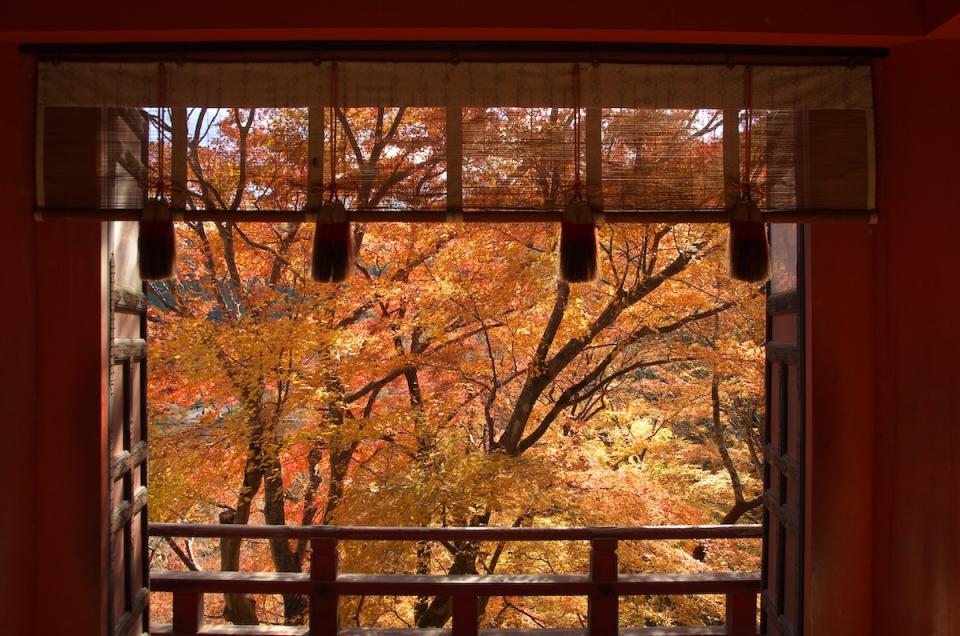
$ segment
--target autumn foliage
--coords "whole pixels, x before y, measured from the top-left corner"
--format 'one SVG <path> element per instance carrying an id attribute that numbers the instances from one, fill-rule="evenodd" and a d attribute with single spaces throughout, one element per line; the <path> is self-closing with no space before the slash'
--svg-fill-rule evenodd
<path id="1" fill-rule="evenodd" d="M 417 526 L 618 525 L 756 522 L 759 516 L 764 320 L 761 288 L 728 280 L 725 225 L 606 225 L 599 229 L 599 280 L 575 286 L 556 281 L 557 225 L 355 224 L 356 263 L 352 278 L 339 285 L 313 283 L 308 275 L 313 227 L 304 224 L 182 223 L 177 226 L 180 257 L 178 279 L 151 283 L 150 348 L 150 514 L 153 521 Z M 297 208 L 305 205 L 306 113 L 303 109 L 191 111 L 188 202 L 192 208 L 257 209 Z M 445 182 L 442 109 L 343 109 L 339 180 L 347 207 L 442 207 Z M 571 173 L 560 152 L 517 143 L 570 126 L 569 111 L 543 109 L 488 109 L 464 123 L 490 144 L 464 163 L 465 199 L 495 191 L 514 205 L 561 205 Z M 623 135 L 603 148 L 624 192 L 655 181 L 658 174 L 686 174 L 684 195 L 701 197 L 710 171 L 721 171 L 717 119 L 708 113 L 639 110 L 619 113 L 608 124 L 644 129 L 654 119 L 662 135 Z M 346 543 L 342 567 L 349 571 L 482 573 L 586 571 L 587 549 L 580 544 L 378 544 Z M 305 563 L 306 545 L 281 540 L 238 545 L 236 541 L 156 542 L 154 566 L 300 571 Z M 716 541 L 625 544 L 619 552 L 626 571 L 756 570 L 759 545 Z M 451 612 L 444 598 L 351 598 L 344 604 L 343 621 L 364 626 L 443 626 Z M 586 620 L 584 599 L 486 599 L 483 626 L 579 626 Z M 721 622 L 722 599 L 692 598 L 623 598 L 620 615 L 632 626 Z M 302 623 L 305 606 L 301 597 L 211 599 L 207 613 L 232 622 Z M 158 596 L 153 612 L 162 619 L 165 601 Z"/>

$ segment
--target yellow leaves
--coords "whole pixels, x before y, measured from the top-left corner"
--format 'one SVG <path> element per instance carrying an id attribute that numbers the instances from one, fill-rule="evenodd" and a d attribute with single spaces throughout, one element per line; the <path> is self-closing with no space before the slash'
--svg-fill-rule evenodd
<path id="1" fill-rule="evenodd" d="M 163 519 L 215 520 L 221 506 L 235 506 L 253 434 L 263 432 L 279 456 L 289 522 L 297 521 L 307 503 L 332 510 L 327 522 L 364 525 L 513 525 L 623 525 L 715 522 L 732 504 L 730 481 L 711 436 L 711 382 L 718 374 L 722 429 L 746 493 L 758 492 L 744 433 L 753 433 L 763 389 L 763 298 L 754 288 L 728 283 L 724 260 L 725 229 L 721 226 L 607 226 L 601 229 L 601 281 L 571 287 L 555 334 L 547 328 L 558 298 L 555 257 L 557 228 L 548 224 L 500 225 L 356 225 L 362 241 L 354 277 L 343 285 L 315 285 L 305 280 L 312 228 L 290 224 L 207 225 L 179 225 L 182 256 L 177 305 L 183 313 L 159 312 L 151 326 L 151 512 Z M 296 184 L 304 121 L 299 111 L 263 113 L 253 131 L 265 139 L 258 167 L 276 162 L 276 179 L 258 172 L 256 187 L 241 193 L 244 207 L 260 196 L 264 206 L 295 207 L 303 192 Z M 582 571 L 587 562 L 581 545 L 517 545 L 504 552 L 497 571 Z M 380 543 L 345 547 L 345 565 L 352 569 L 412 571 L 417 567 L 415 546 Z M 621 552 L 629 571 L 675 571 L 707 567 L 690 557 L 690 545 L 658 544 Z M 632 624 L 686 622 L 718 616 L 718 603 L 691 601 L 671 606 L 624 600 Z M 515 458 L 491 447 L 514 420 L 521 397 L 533 405 L 522 434 L 530 436 L 547 417 L 557 416 L 537 442 Z M 226 189 L 237 180 L 235 125 L 221 147 L 205 146 L 203 161 L 215 186 Z M 354 158 L 343 164 L 344 184 L 358 197 L 364 176 L 379 184 L 392 166 L 405 166 L 402 147 L 391 143 L 383 163 L 364 173 Z M 424 153 L 445 120 L 429 109 L 410 109 L 409 150 Z M 582 606 L 559 598 L 536 605 L 551 624 L 575 623 Z M 349 109 L 348 120 L 365 131 L 357 140 L 365 157 L 372 151 L 377 109 Z M 364 624 L 387 624 L 377 600 L 360 610 Z M 442 572 L 453 557 L 437 544 L 427 569 Z M 744 564 L 751 552 L 716 550 L 717 563 Z M 420 202 L 400 187 L 383 200 L 399 207 Z M 539 394 L 522 394 L 524 385 L 554 370 Z M 502 625 L 527 624 L 506 607 Z M 254 500 L 253 522 L 261 521 L 262 494 Z M 699 313 L 730 304 L 729 310 L 698 318 Z M 394 608 L 409 619 L 413 608 L 400 602 Z M 523 129 L 511 118 L 504 136 Z M 555 358 L 563 350 L 578 352 L 567 361 Z M 254 555 L 269 567 L 266 550 Z M 489 169 L 476 179 L 495 179 Z"/>

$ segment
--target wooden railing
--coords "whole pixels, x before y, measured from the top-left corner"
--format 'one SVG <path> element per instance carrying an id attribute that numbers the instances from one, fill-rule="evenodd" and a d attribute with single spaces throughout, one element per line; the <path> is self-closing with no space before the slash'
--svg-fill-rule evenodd
<path id="1" fill-rule="evenodd" d="M 587 630 L 546 630 L 553 636 L 683 636 L 706 635 L 757 636 L 757 598 L 761 586 L 760 573 L 671 573 L 619 574 L 617 555 L 618 541 L 632 540 L 758 539 L 762 534 L 758 525 L 608 527 L 604 528 L 418 528 L 150 524 L 151 536 L 170 537 L 268 539 L 307 539 L 311 544 L 309 573 L 194 571 L 152 571 L 151 590 L 173 594 L 173 624 L 151 626 L 151 634 L 190 636 L 201 634 L 329 636 L 478 636 L 533 636 L 532 630 L 478 630 L 478 599 L 482 596 L 586 596 L 588 600 Z M 584 575 L 419 575 L 341 573 L 338 566 L 339 541 L 377 541 L 590 541 L 590 572 Z M 339 622 L 339 597 L 362 595 L 385 596 L 448 596 L 452 598 L 452 630 L 423 630 L 341 629 Z M 619 597 L 627 595 L 688 595 L 692 594 L 718 594 L 726 597 L 726 618 L 723 627 L 705 627 L 619 629 Z M 308 626 L 301 627 L 203 625 L 203 596 L 207 593 L 305 594 L 309 599 Z"/>

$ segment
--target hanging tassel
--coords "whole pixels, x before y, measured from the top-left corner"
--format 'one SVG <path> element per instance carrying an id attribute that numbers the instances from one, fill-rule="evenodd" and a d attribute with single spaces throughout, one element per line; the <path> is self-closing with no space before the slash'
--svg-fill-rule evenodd
<path id="1" fill-rule="evenodd" d="M 140 278 L 144 280 L 161 280 L 175 277 L 177 256 L 175 229 L 167 201 L 161 197 L 146 201 L 139 225 L 138 244 L 138 261 Z"/>
<path id="2" fill-rule="evenodd" d="M 729 242 L 729 267 L 731 278 L 745 282 L 762 282 L 768 280 L 770 269 L 770 248 L 761 211 L 749 197 L 741 197 L 734 206 L 730 213 Z"/>
<path id="3" fill-rule="evenodd" d="M 138 266 L 140 278 L 144 280 L 159 280 L 175 278 L 177 257 L 175 228 L 167 199 L 164 195 L 164 134 L 162 126 L 165 98 L 165 66 L 159 63 L 157 78 L 157 99 L 159 106 L 157 114 L 157 147 L 158 157 L 157 194 L 155 198 L 145 201 L 138 229 Z"/>
<path id="4" fill-rule="evenodd" d="M 593 212 L 588 203 L 576 198 L 566 205 L 562 216 L 559 246 L 559 271 L 561 280 L 574 283 L 594 281 L 597 277 L 598 265 L 596 226 Z"/>
<path id="5" fill-rule="evenodd" d="M 744 141 L 746 149 L 742 178 L 740 184 L 740 196 L 730 211 L 729 244 L 729 263 L 730 275 L 733 279 L 753 283 L 766 281 L 770 271 L 770 248 L 761 211 L 751 198 L 751 186 L 754 175 L 752 168 L 752 159 L 753 155 L 752 140 L 753 115 L 752 110 L 752 68 L 748 65 L 744 71 L 744 103 L 746 108 L 744 132 Z"/>
<path id="6" fill-rule="evenodd" d="M 559 247 L 559 274 L 562 281 L 573 283 L 588 282 L 596 280 L 598 271 L 597 265 L 598 261 L 595 214 L 589 203 L 582 198 L 582 186 L 580 166 L 581 146 L 580 64 L 573 64 L 572 87 L 574 103 L 573 132 L 574 168 L 574 196 L 564 209 L 562 214 Z"/>
<path id="7" fill-rule="evenodd" d="M 347 211 L 341 201 L 334 199 L 324 204 L 319 211 L 314 236 L 311 273 L 313 280 L 320 282 L 343 282 L 350 276 L 354 260 L 353 237 L 352 226 L 348 219 Z"/>

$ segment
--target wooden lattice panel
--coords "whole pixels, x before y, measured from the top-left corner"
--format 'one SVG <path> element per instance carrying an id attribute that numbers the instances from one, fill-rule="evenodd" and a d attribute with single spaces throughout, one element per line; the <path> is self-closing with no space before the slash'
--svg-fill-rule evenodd
<path id="1" fill-rule="evenodd" d="M 774 636 L 800 636 L 803 626 L 803 528 L 805 411 L 804 353 L 803 270 L 801 263 L 803 228 L 786 226 L 779 230 L 785 237 L 774 237 L 774 273 L 767 304 L 766 417 L 763 434 L 764 450 L 764 501 L 763 524 L 764 529 L 762 610 L 761 615 L 762 633 Z"/>

